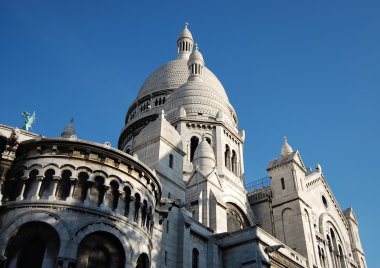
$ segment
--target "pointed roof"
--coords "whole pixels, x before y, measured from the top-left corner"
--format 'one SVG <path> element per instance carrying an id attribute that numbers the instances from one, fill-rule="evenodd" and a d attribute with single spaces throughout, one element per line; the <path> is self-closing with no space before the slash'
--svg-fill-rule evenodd
<path id="1" fill-rule="evenodd" d="M 61 137 L 64 138 L 71 138 L 72 136 L 76 136 L 76 133 L 73 122 L 74 122 L 74 118 L 72 117 L 70 120 L 69 124 L 66 126 L 61 134 Z"/>
<path id="2" fill-rule="evenodd" d="M 347 208 L 347 209 L 343 211 L 343 213 L 347 220 L 348 219 L 352 219 L 358 226 L 358 221 L 356 216 L 354 212 L 352 207 L 351 207 Z"/>
<path id="3" fill-rule="evenodd" d="M 285 136 L 284 138 L 284 142 L 281 152 L 281 157 L 284 157 L 293 153 L 293 149 L 292 148 L 287 142 L 287 138 Z"/>

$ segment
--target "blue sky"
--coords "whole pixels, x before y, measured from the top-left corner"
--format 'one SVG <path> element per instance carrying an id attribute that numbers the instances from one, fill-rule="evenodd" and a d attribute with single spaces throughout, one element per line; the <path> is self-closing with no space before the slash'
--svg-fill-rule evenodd
<path id="1" fill-rule="evenodd" d="M 380 92 L 380 1 L 240 1 L 234 4 L 230 1 L 201 2 L 195 1 L 119 1 L 20 1 L 0 0 L 0 124 L 22 127 L 23 121 L 20 114 L 24 111 L 37 112 L 37 121 L 32 131 L 56 138 L 73 115 L 79 138 L 100 142 L 110 141 L 115 147 L 123 124 L 126 111 L 146 78 L 159 66 L 175 58 L 177 37 L 185 21 L 190 22 L 190 28 L 209 68 L 215 73 L 223 84 L 238 115 L 239 128 L 246 130 L 245 159 L 245 175 L 247 182 L 267 176 L 265 168 L 268 162 L 279 155 L 285 134 L 293 148 L 299 150 L 308 167 L 320 163 L 327 179 L 342 208 L 353 206 L 360 223 L 361 237 L 370 267 L 376 266 L 376 224 L 379 220 L 379 176 L 377 170 L 380 147 Z"/>

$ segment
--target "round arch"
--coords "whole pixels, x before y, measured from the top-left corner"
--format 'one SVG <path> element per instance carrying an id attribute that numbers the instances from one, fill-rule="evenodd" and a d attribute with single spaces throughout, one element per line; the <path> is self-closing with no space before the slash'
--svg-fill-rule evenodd
<path id="1" fill-rule="evenodd" d="M 240 207 L 233 203 L 228 202 L 227 204 L 226 202 L 227 212 L 227 231 L 230 232 L 239 230 L 248 227 L 250 224 L 248 218 L 245 214 L 240 208 Z"/>
<path id="2" fill-rule="evenodd" d="M 6 247 L 4 256 L 6 256 L 7 260 L 6 267 L 13 267 L 24 268 L 33 267 L 37 268 L 42 267 L 54 267 L 57 256 L 58 256 L 61 242 L 59 235 L 55 229 L 50 225 L 46 223 L 38 221 L 31 221 L 26 223 L 25 223 L 14 230 L 10 237 Z"/>
<path id="3" fill-rule="evenodd" d="M 52 227 L 58 234 L 60 241 L 68 241 L 72 239 L 72 235 L 67 225 L 61 218 L 54 214 L 50 212 L 42 211 L 36 212 L 28 212 L 17 216 L 17 218 L 13 220 L 8 225 L 0 235 L 0 253 L 4 255 L 6 247 L 14 231 L 18 229 L 21 226 L 31 221 L 36 222 L 40 222 L 45 223 Z"/>
<path id="4" fill-rule="evenodd" d="M 108 232 L 102 231 L 96 231 L 86 235 L 80 242 L 78 246 L 77 255 L 77 259 L 76 268 L 121 268 L 125 267 L 126 255 L 122 244 L 118 237 Z"/>
<path id="5" fill-rule="evenodd" d="M 125 253 L 126 259 L 125 258 L 126 263 L 130 263 L 133 259 L 134 249 L 131 244 L 126 233 L 116 226 L 109 223 L 103 222 L 87 222 L 86 224 L 79 228 L 74 232 L 74 241 L 78 244 L 88 235 L 94 232 L 100 231 L 109 233 L 116 237 L 120 242 L 123 247 Z"/>

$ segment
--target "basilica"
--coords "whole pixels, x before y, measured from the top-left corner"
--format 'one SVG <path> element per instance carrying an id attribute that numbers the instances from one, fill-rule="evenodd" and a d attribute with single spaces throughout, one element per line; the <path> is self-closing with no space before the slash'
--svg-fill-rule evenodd
<path id="1" fill-rule="evenodd" d="M 313 168 L 306 165 L 299 151 L 293 150 L 286 139 L 266 168 L 270 179 L 269 183 L 249 191 L 245 188 L 244 173 L 244 152 L 245 132 L 239 129 L 237 115 L 223 86 L 215 75 L 206 67 L 204 59 L 186 24 L 177 41 L 178 49 L 176 58 L 161 66 L 148 77 L 141 87 L 134 101 L 130 104 L 116 149 L 109 142 L 101 144 L 77 138 L 73 121 L 66 126 L 59 138 L 47 137 L 10 126 L 0 125 L 0 267 L 19 268 L 75 268 L 149 268 L 191 268 L 283 267 L 290 268 L 366 268 L 366 260 L 359 236 L 358 221 L 352 208 L 342 210 L 327 182 L 321 166 L 317 164 Z"/>

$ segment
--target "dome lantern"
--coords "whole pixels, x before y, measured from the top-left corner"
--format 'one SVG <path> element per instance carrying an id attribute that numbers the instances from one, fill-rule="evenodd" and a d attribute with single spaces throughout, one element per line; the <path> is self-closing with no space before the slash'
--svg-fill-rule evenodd
<path id="1" fill-rule="evenodd" d="M 194 43 L 192 35 L 188 28 L 189 23 L 185 23 L 185 27 L 181 33 L 180 34 L 177 41 L 178 49 L 177 59 L 188 59 L 193 49 L 193 45 Z"/>
<path id="2" fill-rule="evenodd" d="M 188 65 L 190 75 L 188 80 L 191 80 L 202 79 L 203 75 L 203 68 L 205 64 L 203 57 L 199 49 L 197 44 L 195 44 L 195 49 L 191 54 L 189 58 Z"/>

